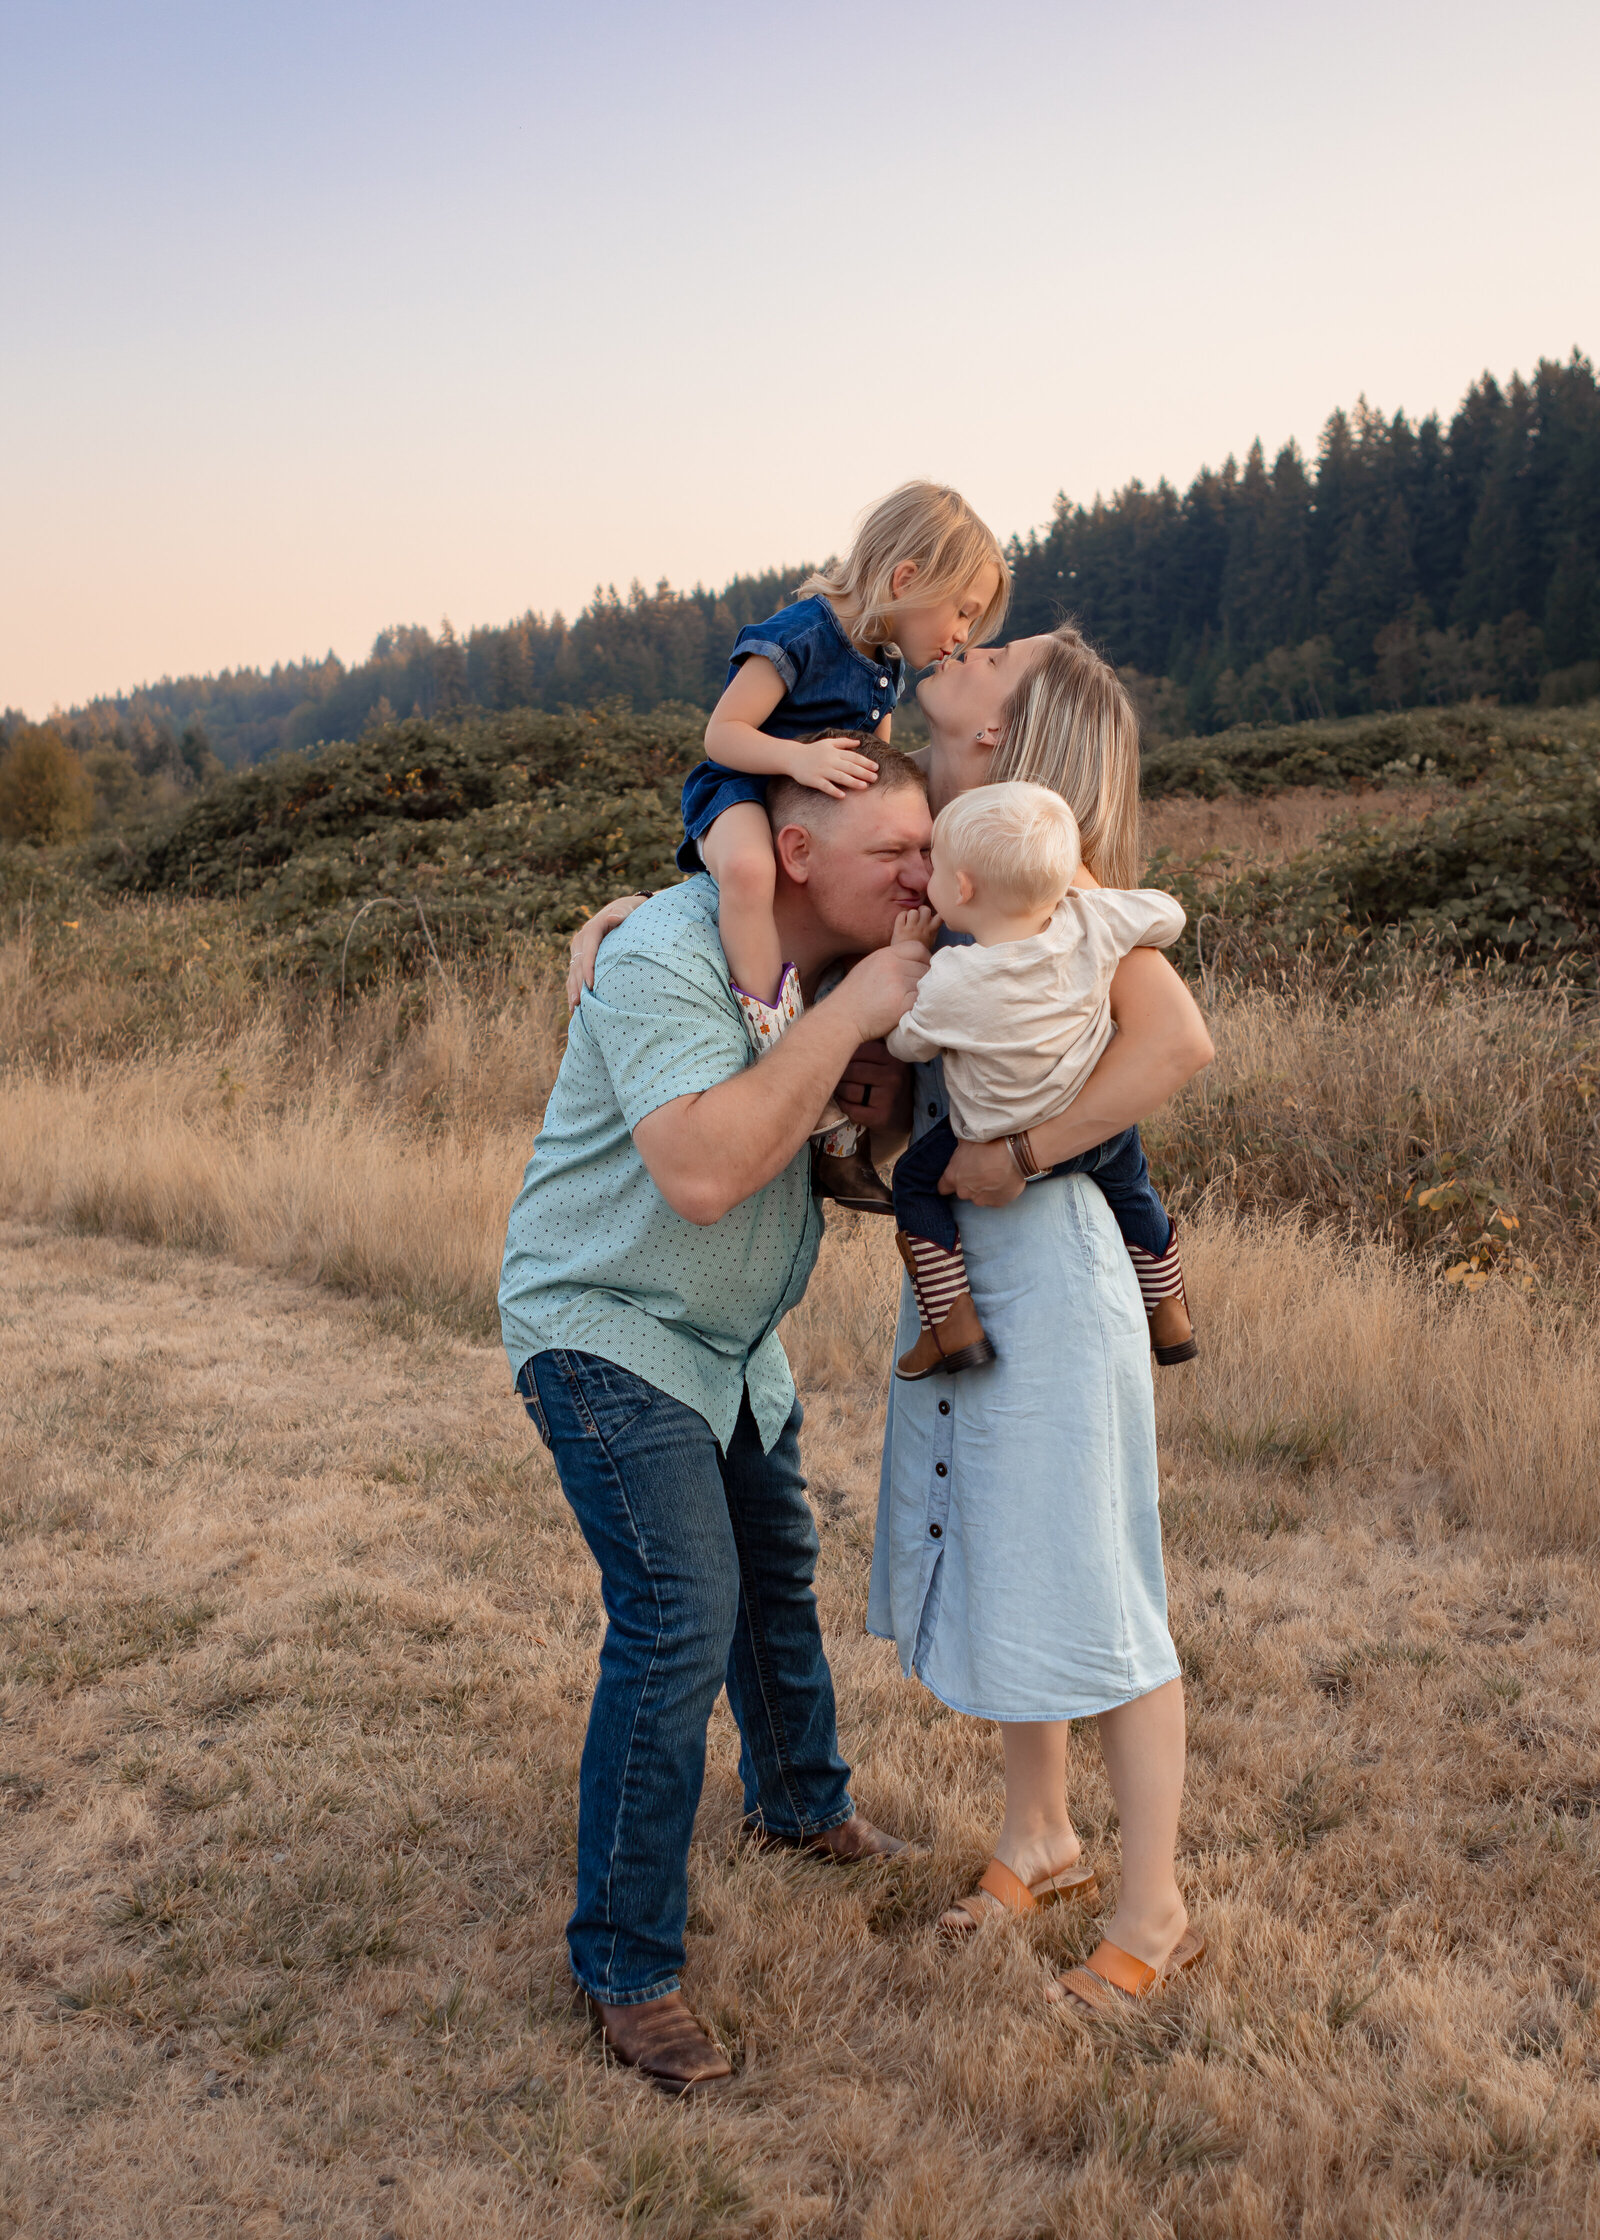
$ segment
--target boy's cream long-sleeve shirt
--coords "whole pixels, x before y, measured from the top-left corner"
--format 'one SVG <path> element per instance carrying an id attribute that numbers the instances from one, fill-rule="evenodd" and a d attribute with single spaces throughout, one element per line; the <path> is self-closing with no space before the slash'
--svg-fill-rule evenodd
<path id="1" fill-rule="evenodd" d="M 1135 946 L 1167 947 L 1180 936 L 1186 919 L 1176 900 L 1156 890 L 1070 889 L 1044 932 L 1024 940 L 999 944 L 953 946 L 937 951 L 912 1006 L 886 1040 L 889 1051 L 903 1061 L 923 1062 L 942 1050 L 952 1125 L 962 1140 L 982 1142 L 1027 1129 L 1060 1112 L 1076 1096 L 1113 1036 L 1108 989 L 1119 961 Z"/>

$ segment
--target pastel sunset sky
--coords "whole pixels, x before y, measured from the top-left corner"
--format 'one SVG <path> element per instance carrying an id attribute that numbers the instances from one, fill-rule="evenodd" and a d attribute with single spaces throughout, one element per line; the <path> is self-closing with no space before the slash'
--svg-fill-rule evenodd
<path id="1" fill-rule="evenodd" d="M 1309 448 L 1334 403 L 1450 412 L 1469 380 L 1600 345 L 1600 198 L 1593 157 L 1600 12 L 1589 0 L 1288 8 L 1279 0 L 756 6 L 723 0 L 453 0 L 0 0 L 0 410 L 0 701 L 32 713 L 165 675 L 335 651 L 355 660 L 387 623 L 498 623 L 528 608 L 577 610 L 600 582 L 705 580 L 836 550 L 863 504 L 915 472 L 956 482 L 1002 534 L 1045 522 L 1059 489 L 1082 499 L 1295 436 Z"/>

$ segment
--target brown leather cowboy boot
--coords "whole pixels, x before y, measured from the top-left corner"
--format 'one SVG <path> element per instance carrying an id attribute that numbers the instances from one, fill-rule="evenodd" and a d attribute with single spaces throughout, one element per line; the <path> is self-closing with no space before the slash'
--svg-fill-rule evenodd
<path id="1" fill-rule="evenodd" d="M 1177 1223 L 1172 1222 L 1166 1250 L 1158 1257 L 1130 1240 L 1126 1246 L 1136 1272 L 1148 1320 L 1152 1350 L 1158 1366 L 1178 1365 L 1195 1358 L 1199 1351 L 1188 1303 L 1178 1244 Z"/>
<path id="2" fill-rule="evenodd" d="M 924 1324 L 916 1344 L 896 1361 L 895 1375 L 904 1381 L 917 1381 L 939 1373 L 952 1373 L 993 1361 L 997 1354 L 981 1323 L 969 1289 L 960 1291 L 941 1320 L 930 1322 L 923 1301 L 923 1293 L 910 1241 L 903 1230 L 896 1235 L 896 1247 L 907 1269 Z"/>
<path id="3" fill-rule="evenodd" d="M 614 2056 L 665 2090 L 681 2094 L 726 2080 L 732 2073 L 731 2066 L 717 2045 L 696 2021 L 680 1991 L 651 2001 L 619 2006 L 590 2000 L 601 2021 L 603 2039 Z"/>
<path id="4" fill-rule="evenodd" d="M 818 1834 L 797 1838 L 766 1829 L 757 1820 L 745 1820 L 745 1833 L 758 1848 L 778 1848 L 808 1852 L 844 1864 L 870 1858 L 885 1859 L 903 1855 L 920 1856 L 918 1848 L 890 1835 L 856 1812 L 850 1819 Z"/>
<path id="5" fill-rule="evenodd" d="M 879 1175 L 871 1157 L 870 1137 L 862 1130 L 855 1150 L 847 1154 L 827 1151 L 819 1143 L 813 1148 L 812 1181 L 814 1193 L 854 1211 L 893 1215 L 893 1198 L 890 1188 Z"/>
<path id="6" fill-rule="evenodd" d="M 1161 1299 L 1148 1315 L 1151 1343 L 1156 1361 L 1161 1365 L 1176 1365 L 1196 1357 L 1199 1351 L 1185 1297 L 1181 1293 L 1177 1296 Z"/>

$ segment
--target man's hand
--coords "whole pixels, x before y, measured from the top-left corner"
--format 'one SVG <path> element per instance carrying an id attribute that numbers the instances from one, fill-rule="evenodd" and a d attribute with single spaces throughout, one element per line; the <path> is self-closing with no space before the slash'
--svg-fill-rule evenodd
<path id="1" fill-rule="evenodd" d="M 893 1029 L 913 1003 L 918 983 L 928 970 L 931 959 L 918 942 L 875 950 L 859 961 L 825 1001 L 848 1005 L 855 1019 L 861 1043 L 879 1040 Z"/>
<path id="2" fill-rule="evenodd" d="M 861 754 L 853 738 L 835 737 L 793 744 L 786 764 L 788 773 L 799 784 L 841 800 L 877 781 L 878 765 L 869 757 Z"/>
<path id="3" fill-rule="evenodd" d="M 942 921 L 932 907 L 925 904 L 900 912 L 897 916 L 892 937 L 892 945 L 916 944 L 930 951 L 941 927 Z"/>
<path id="4" fill-rule="evenodd" d="M 880 1040 L 866 1043 L 855 1054 L 834 1094 L 849 1119 L 869 1130 L 882 1133 L 894 1126 L 910 1069 L 902 1062 L 890 1056 Z"/>
<path id="5" fill-rule="evenodd" d="M 1004 1138 L 985 1143 L 961 1142 L 939 1181 L 939 1191 L 982 1206 L 995 1207 L 1009 1203 L 1021 1194 L 1025 1184 Z"/>

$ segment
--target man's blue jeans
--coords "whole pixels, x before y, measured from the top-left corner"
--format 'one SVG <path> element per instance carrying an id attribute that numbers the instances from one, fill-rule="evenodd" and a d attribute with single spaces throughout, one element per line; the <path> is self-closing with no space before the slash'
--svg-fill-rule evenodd
<path id="1" fill-rule="evenodd" d="M 811 1588 L 819 1546 L 799 1467 L 799 1403 L 771 1453 L 764 1456 L 747 1396 L 726 1456 L 703 1417 L 622 1367 L 581 1351 L 542 1351 L 521 1370 L 516 1385 L 554 1458 L 563 1489 L 598 1565 L 608 1623 L 580 1769 L 577 1902 L 567 1930 L 572 1969 L 582 1988 L 606 2004 L 642 2003 L 678 1988 L 688 1903 L 687 1858 L 703 1780 L 708 1717 L 724 1684 L 741 1734 L 745 1816 L 777 1835 L 800 1839 L 843 1823 L 854 1811 L 836 1738 L 834 1695 Z"/>

